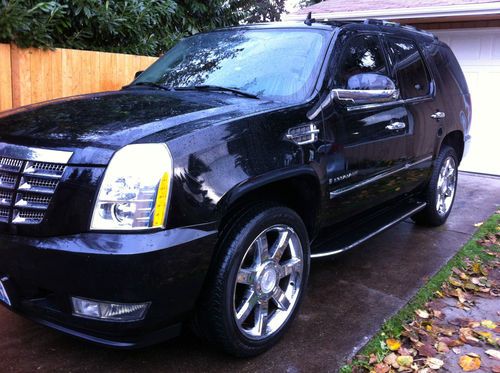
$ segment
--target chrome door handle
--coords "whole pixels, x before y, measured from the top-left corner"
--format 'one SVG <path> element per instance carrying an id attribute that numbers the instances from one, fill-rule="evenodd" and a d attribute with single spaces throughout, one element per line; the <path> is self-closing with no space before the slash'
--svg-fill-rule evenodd
<path id="1" fill-rule="evenodd" d="M 431 115 L 431 118 L 438 120 L 440 119 L 444 119 L 446 116 L 446 114 L 444 112 L 438 111 L 437 112 Z"/>
<path id="2" fill-rule="evenodd" d="M 395 122 L 390 124 L 385 127 L 388 130 L 398 130 L 406 128 L 406 123 L 402 122 Z"/>

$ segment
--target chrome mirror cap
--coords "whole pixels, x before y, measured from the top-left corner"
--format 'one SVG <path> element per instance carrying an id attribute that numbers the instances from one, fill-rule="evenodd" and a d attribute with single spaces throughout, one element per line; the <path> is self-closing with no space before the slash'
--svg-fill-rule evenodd
<path id="1" fill-rule="evenodd" d="M 332 93 L 334 100 L 341 104 L 346 105 L 356 105 L 378 103 L 385 103 L 398 100 L 400 97 L 400 91 L 397 89 L 369 90 L 362 90 L 340 89 L 333 89 Z"/>

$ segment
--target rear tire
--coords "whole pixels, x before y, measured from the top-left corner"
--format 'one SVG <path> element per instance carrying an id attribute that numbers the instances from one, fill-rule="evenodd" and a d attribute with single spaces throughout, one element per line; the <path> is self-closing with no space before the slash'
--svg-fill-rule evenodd
<path id="1" fill-rule="evenodd" d="M 222 348 L 227 353 L 241 357 L 255 356 L 267 350 L 279 341 L 290 325 L 302 300 L 307 283 L 309 271 L 309 244 L 306 228 L 297 213 L 286 207 L 269 204 L 263 204 L 248 209 L 226 230 L 218 249 L 212 272 L 209 276 L 207 288 L 197 311 L 197 325 L 206 339 Z"/>
<path id="2" fill-rule="evenodd" d="M 419 225 L 433 226 L 439 226 L 445 223 L 452 209 L 455 197 L 458 177 L 458 159 L 455 150 L 451 147 L 445 145 L 442 148 L 437 159 L 436 159 L 434 168 L 432 172 L 431 179 L 424 194 L 427 204 L 426 208 L 411 218 Z"/>

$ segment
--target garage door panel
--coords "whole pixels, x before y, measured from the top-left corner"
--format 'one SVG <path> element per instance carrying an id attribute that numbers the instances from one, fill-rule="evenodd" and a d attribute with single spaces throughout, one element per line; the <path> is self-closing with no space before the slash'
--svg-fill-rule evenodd
<path id="1" fill-rule="evenodd" d="M 481 55 L 485 53 L 485 43 L 482 43 L 482 39 L 478 37 L 468 36 L 461 36 L 451 37 L 449 45 L 453 50 L 458 60 L 477 60 L 481 59 Z"/>
<path id="2" fill-rule="evenodd" d="M 498 37 L 493 40 L 492 47 L 492 57 L 495 59 L 500 61 L 500 34 L 499 37 Z"/>
<path id="3" fill-rule="evenodd" d="M 447 30 L 441 30 L 435 32 L 439 39 L 450 45 L 460 63 L 466 77 L 471 94 L 472 102 L 472 121 L 471 134 L 472 140 L 469 153 L 462 163 L 460 169 L 467 171 L 477 172 L 500 175 L 500 146 L 497 145 L 500 138 L 500 122 L 497 118 L 496 111 L 500 104 L 497 91 L 500 84 L 500 28 L 491 28 L 489 29 Z"/>

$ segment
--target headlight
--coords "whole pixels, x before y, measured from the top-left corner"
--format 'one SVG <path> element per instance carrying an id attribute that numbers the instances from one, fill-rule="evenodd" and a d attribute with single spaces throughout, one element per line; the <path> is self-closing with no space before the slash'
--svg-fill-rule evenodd
<path id="1" fill-rule="evenodd" d="M 133 144 L 124 147 L 115 153 L 108 166 L 103 179 L 94 208 L 90 230 L 136 230 L 163 227 L 164 225 L 170 189 L 170 182 L 173 170 L 172 159 L 166 144 Z"/>

